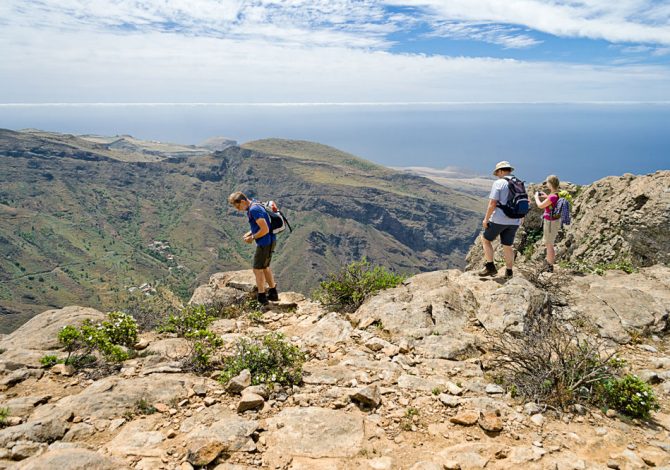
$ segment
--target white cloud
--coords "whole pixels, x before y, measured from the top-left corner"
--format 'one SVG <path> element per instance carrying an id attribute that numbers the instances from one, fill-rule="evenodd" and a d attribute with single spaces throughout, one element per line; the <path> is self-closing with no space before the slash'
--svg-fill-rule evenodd
<path id="1" fill-rule="evenodd" d="M 602 39 L 613 42 L 640 42 L 670 45 L 670 10 L 667 5 L 660 5 L 654 0 L 477 0 L 383 0 L 387 5 L 404 6 L 408 5 L 428 10 L 436 21 L 489 22 L 503 24 L 520 25 L 539 31 L 562 37 L 578 37 L 596 39 Z"/>
<path id="2" fill-rule="evenodd" d="M 527 48 L 541 43 L 542 41 L 537 40 L 526 34 L 519 32 L 519 28 L 496 24 L 476 22 L 458 22 L 451 21 L 440 23 L 438 22 L 433 24 L 434 31 L 429 36 L 446 37 L 456 39 L 466 39 L 480 41 L 500 45 L 507 49 L 520 48 Z"/>
<path id="3" fill-rule="evenodd" d="M 5 0 L 0 3 L 0 102 L 176 102 L 348 102 L 625 101 L 665 101 L 670 99 L 670 67 L 621 65 L 595 66 L 558 63 L 391 53 L 395 32 L 411 33 L 417 26 L 431 25 L 433 35 L 489 42 L 507 48 L 521 48 L 539 45 L 531 30 L 566 36 L 602 37 L 610 41 L 633 41 L 627 47 L 650 47 L 646 54 L 663 55 L 670 45 L 669 10 L 649 0 L 552 0 L 194 0 L 34 0 Z"/>
<path id="4" fill-rule="evenodd" d="M 312 47 L 277 45 L 267 42 L 181 36 L 163 33 L 135 34 L 87 33 L 69 31 L 37 36 L 21 28 L 11 28 L 1 40 L 9 46 L 3 53 L 4 60 L 0 64 L 0 102 L 354 102 L 525 102 L 548 101 L 572 102 L 585 101 L 670 101 L 670 69 L 658 66 L 599 67 L 584 65 L 477 58 L 453 58 L 392 53 L 339 47 Z"/>

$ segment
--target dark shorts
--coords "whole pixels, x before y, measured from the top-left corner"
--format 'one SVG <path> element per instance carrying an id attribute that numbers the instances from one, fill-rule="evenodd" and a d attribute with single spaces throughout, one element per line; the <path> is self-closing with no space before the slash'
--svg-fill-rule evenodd
<path id="1" fill-rule="evenodd" d="M 253 261 L 253 269 L 264 269 L 269 267 L 272 258 L 272 254 L 275 248 L 276 242 L 274 242 L 270 245 L 264 246 L 257 246 L 256 249 Z"/>
<path id="2" fill-rule="evenodd" d="M 512 246 L 514 242 L 515 235 L 518 229 L 519 225 L 503 225 L 490 222 L 489 221 L 488 228 L 484 231 L 483 236 L 487 241 L 494 241 L 496 237 L 500 236 L 501 244 L 507 246 Z"/>

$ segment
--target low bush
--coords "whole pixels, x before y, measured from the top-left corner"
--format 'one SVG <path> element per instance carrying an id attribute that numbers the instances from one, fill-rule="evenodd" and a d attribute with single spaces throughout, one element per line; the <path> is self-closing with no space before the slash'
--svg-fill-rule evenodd
<path id="1" fill-rule="evenodd" d="M 630 274 L 638 271 L 629 260 L 621 260 L 616 262 L 591 264 L 583 261 L 572 261 L 560 262 L 559 265 L 574 272 L 584 274 L 595 274 L 601 276 L 605 274 L 605 272 L 612 270 L 620 270 Z"/>
<path id="2" fill-rule="evenodd" d="M 213 358 L 217 350 L 223 346 L 223 340 L 213 332 L 205 329 L 188 333 L 186 337 L 190 342 L 191 349 L 189 354 L 184 362 L 184 367 L 193 371 L 202 373 L 210 371 L 218 364 L 213 363 Z"/>
<path id="3" fill-rule="evenodd" d="M 638 377 L 634 375 L 629 374 L 620 378 L 612 379 L 603 383 L 601 391 L 603 400 L 607 406 L 616 410 L 623 414 L 632 418 L 649 418 L 652 411 L 657 411 L 660 407 L 656 397 L 652 388 Z"/>
<path id="4" fill-rule="evenodd" d="M 7 424 L 7 419 L 9 416 L 9 408 L 5 407 L 0 407 L 0 428 L 4 428 Z"/>
<path id="5" fill-rule="evenodd" d="M 621 361 L 617 360 L 614 353 L 605 354 L 606 345 L 604 341 L 582 333 L 572 322 L 559 320 L 550 315 L 539 314 L 526 318 L 526 331 L 519 335 L 504 333 L 497 336 L 492 345 L 492 351 L 498 355 L 493 367 L 497 372 L 500 381 L 515 395 L 530 401 L 540 402 L 557 409 L 563 409 L 577 403 L 592 403 L 597 401 L 602 383 L 615 378 L 622 367 Z"/>
<path id="6" fill-rule="evenodd" d="M 163 287 L 159 287 L 154 294 L 148 295 L 138 290 L 132 292 L 122 292 L 118 294 L 115 303 L 119 309 L 131 315 L 136 321 L 141 331 L 147 331 L 152 330 L 159 326 L 170 314 L 176 314 L 181 306 L 181 300 L 170 291 Z"/>
<path id="7" fill-rule="evenodd" d="M 68 354 L 65 362 L 79 368 L 89 366 L 96 362 L 94 352 L 100 354 L 106 361 L 116 363 L 123 362 L 129 358 L 129 354 L 123 346 L 131 346 L 137 341 L 137 325 L 131 316 L 121 312 L 110 312 L 106 321 L 96 324 L 88 320 L 84 321 L 80 327 L 69 325 L 62 328 L 58 335 L 59 341 Z"/>
<path id="8" fill-rule="evenodd" d="M 42 366 L 46 368 L 50 368 L 62 361 L 60 361 L 57 356 L 53 355 L 46 355 L 39 359 Z"/>
<path id="9" fill-rule="evenodd" d="M 395 287 L 404 281 L 406 277 L 392 272 L 381 266 L 372 266 L 365 258 L 360 261 L 351 263 L 336 273 L 329 274 L 326 280 L 321 282 L 313 297 L 324 305 L 339 311 L 354 312 L 369 297 L 382 290 Z"/>
<path id="10" fill-rule="evenodd" d="M 188 305 L 175 314 L 171 314 L 158 329 L 159 332 L 164 332 L 175 333 L 180 337 L 185 337 L 189 334 L 202 330 L 206 330 L 216 318 L 210 314 L 207 308 L 203 305 Z"/>
<path id="11" fill-rule="evenodd" d="M 280 333 L 270 333 L 261 338 L 253 339 L 242 338 L 236 343 L 234 354 L 224 359 L 222 372 L 219 379 L 224 384 L 247 368 L 251 374 L 252 385 L 278 383 L 284 385 L 291 385 L 300 383 L 302 379 L 302 366 L 305 360 L 305 355 L 298 347 L 287 342 Z"/>

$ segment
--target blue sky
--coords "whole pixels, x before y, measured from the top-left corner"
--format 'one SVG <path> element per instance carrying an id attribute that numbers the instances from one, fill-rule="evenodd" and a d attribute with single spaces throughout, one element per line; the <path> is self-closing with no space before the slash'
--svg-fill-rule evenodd
<path id="1" fill-rule="evenodd" d="M 0 5 L 0 103 L 180 102 L 227 103 L 379 103 L 476 102 L 670 102 L 670 1 L 644 0 L 181 0 L 3 0 Z"/>

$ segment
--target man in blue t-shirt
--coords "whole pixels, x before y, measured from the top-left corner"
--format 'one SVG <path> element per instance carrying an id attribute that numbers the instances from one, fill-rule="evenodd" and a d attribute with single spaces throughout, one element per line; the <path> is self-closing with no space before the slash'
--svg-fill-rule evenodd
<path id="1" fill-rule="evenodd" d="M 259 203 L 249 199 L 242 192 L 236 192 L 229 195 L 228 202 L 239 211 L 246 211 L 251 230 L 243 235 L 243 239 L 246 244 L 256 240 L 256 250 L 253 262 L 253 270 L 258 291 L 257 298 L 259 303 L 266 304 L 270 301 L 278 301 L 278 295 L 270 264 L 276 243 L 276 235 L 270 232 L 270 219 L 264 207 Z M 269 288 L 266 294 L 266 282 Z"/>
<path id="2" fill-rule="evenodd" d="M 493 183 L 486 212 L 482 224 L 484 230 L 482 234 L 482 243 L 486 261 L 483 270 L 479 272 L 479 276 L 494 276 L 498 273 L 494 263 L 494 249 L 492 243 L 496 238 L 500 238 L 506 265 L 505 277 L 510 279 L 513 275 L 514 252 L 513 247 L 515 235 L 523 219 L 516 219 L 508 217 L 499 206 L 506 203 L 509 195 L 508 182 L 506 177 L 512 175 L 514 169 L 508 161 L 502 161 L 497 164 L 493 173 L 498 179 Z"/>

